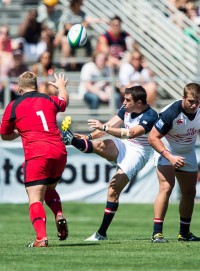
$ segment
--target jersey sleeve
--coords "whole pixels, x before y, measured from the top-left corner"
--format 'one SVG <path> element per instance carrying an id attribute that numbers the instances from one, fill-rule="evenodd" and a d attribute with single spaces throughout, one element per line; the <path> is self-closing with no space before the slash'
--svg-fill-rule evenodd
<path id="1" fill-rule="evenodd" d="M 177 117 L 180 112 L 181 108 L 181 102 L 179 101 L 175 102 L 175 103 L 168 107 L 163 111 L 159 114 L 159 117 L 155 123 L 154 127 L 155 127 L 160 134 L 165 135 L 171 130 L 173 123 L 174 119 Z"/>
<path id="2" fill-rule="evenodd" d="M 125 111 L 126 113 L 124 106 L 122 106 L 119 110 L 117 114 L 117 116 L 123 120 L 124 122 Z"/>
<path id="3" fill-rule="evenodd" d="M 15 122 L 13 116 L 12 118 L 12 114 L 13 102 L 11 102 L 6 108 L 3 115 L 1 123 L 1 127 L 0 128 L 1 134 L 6 135 L 11 135 L 15 128 Z"/>
<path id="4" fill-rule="evenodd" d="M 151 130 L 158 117 L 158 115 L 156 111 L 152 109 L 149 110 L 143 114 L 142 118 L 141 116 L 139 123 L 137 124 L 140 125 L 145 129 L 145 134 L 149 133 Z"/>
<path id="5" fill-rule="evenodd" d="M 51 96 L 51 98 L 56 105 L 58 112 L 64 112 L 66 110 L 67 104 L 65 99 L 61 97 L 53 96 Z"/>

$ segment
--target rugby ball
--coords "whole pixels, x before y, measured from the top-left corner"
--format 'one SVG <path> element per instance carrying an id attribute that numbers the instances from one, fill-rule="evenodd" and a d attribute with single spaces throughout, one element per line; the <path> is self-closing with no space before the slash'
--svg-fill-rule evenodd
<path id="1" fill-rule="evenodd" d="M 86 43 L 87 39 L 87 31 L 84 26 L 83 26 L 80 24 L 74 24 L 70 29 L 67 36 L 68 43 L 69 43 L 71 47 L 75 48 L 76 47 L 80 47 L 84 45 Z"/>

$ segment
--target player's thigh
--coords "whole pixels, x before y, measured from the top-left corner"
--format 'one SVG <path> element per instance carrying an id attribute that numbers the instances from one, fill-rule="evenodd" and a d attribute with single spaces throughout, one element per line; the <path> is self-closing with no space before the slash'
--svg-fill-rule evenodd
<path id="1" fill-rule="evenodd" d="M 118 168 L 115 174 L 112 178 L 109 184 L 108 191 L 108 195 L 110 195 L 114 192 L 115 194 L 116 192 L 118 196 L 127 184 L 128 184 L 129 180 L 128 176 L 125 173 L 121 168 Z"/>
<path id="2" fill-rule="evenodd" d="M 192 172 L 176 171 L 176 177 L 178 181 L 181 192 L 184 195 L 188 195 L 195 196 L 196 192 L 197 177 L 198 173 L 199 172 Z"/>
<path id="3" fill-rule="evenodd" d="M 44 197 L 46 190 L 47 186 L 45 185 L 32 185 L 34 186 L 30 186 L 26 187 L 26 191 L 28 195 L 29 200 L 29 204 L 31 204 L 35 202 L 42 202 L 44 201 Z"/>
<path id="4" fill-rule="evenodd" d="M 110 161 L 116 161 L 117 159 L 118 154 L 118 150 L 115 144 L 112 140 L 108 139 L 109 140 L 93 141 L 93 149 L 94 153 L 95 153 L 106 159 Z"/>
<path id="5" fill-rule="evenodd" d="M 167 191 L 165 192 L 172 190 L 175 184 L 175 171 L 173 166 L 169 165 L 164 165 L 162 166 L 158 166 L 156 169 L 159 182 L 159 190 L 162 192 Z"/>

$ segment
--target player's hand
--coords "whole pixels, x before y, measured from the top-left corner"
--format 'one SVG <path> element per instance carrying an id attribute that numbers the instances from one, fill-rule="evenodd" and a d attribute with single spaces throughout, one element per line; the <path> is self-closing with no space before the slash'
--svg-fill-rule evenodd
<path id="1" fill-rule="evenodd" d="M 88 140 L 88 136 L 87 135 L 75 133 L 74 136 L 75 137 L 79 139 L 84 139 Z"/>
<path id="2" fill-rule="evenodd" d="M 55 80 L 57 81 L 53 82 L 48 82 L 48 84 L 52 85 L 58 89 L 60 89 L 64 87 L 65 88 L 67 84 L 68 80 L 68 78 L 65 78 L 65 74 L 63 73 L 59 73 L 58 75 L 54 74 Z"/>
<path id="3" fill-rule="evenodd" d="M 102 130 L 103 126 L 103 124 L 98 120 L 93 119 L 89 119 L 87 122 L 90 128 L 92 128 Z"/>
<path id="4" fill-rule="evenodd" d="M 169 161 L 174 168 L 178 168 L 183 167 L 186 165 L 185 158 L 181 156 L 170 155 L 168 158 Z"/>

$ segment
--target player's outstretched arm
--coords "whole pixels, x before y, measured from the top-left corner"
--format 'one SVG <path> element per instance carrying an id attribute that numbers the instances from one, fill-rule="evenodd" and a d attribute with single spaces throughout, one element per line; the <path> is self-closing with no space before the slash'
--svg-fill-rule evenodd
<path id="1" fill-rule="evenodd" d="M 145 133 L 145 129 L 140 125 L 138 125 L 134 127 L 129 129 L 127 128 L 120 128 L 114 127 L 109 125 L 109 123 L 103 124 L 98 120 L 93 119 L 89 119 L 88 121 L 88 125 L 92 128 L 98 129 L 99 131 L 103 131 L 109 134 L 119 138 L 126 139 L 124 138 L 128 139 L 135 138 L 144 134 Z M 121 118 L 120 120 L 122 121 Z"/>
<path id="2" fill-rule="evenodd" d="M 121 118 L 118 117 L 118 115 L 115 115 L 115 116 L 111 118 L 108 122 L 107 122 L 103 124 L 111 127 L 118 127 L 122 126 L 123 122 Z M 100 138 L 106 135 L 106 132 L 101 130 L 96 127 L 90 127 L 93 128 L 97 129 L 95 130 L 94 131 L 90 133 L 91 137 L 92 138 L 86 138 L 89 139 L 95 139 Z"/>
<path id="3" fill-rule="evenodd" d="M 60 97 L 64 98 L 67 104 L 68 104 L 69 100 L 69 96 L 66 88 L 68 80 L 68 78 L 65 78 L 65 74 L 63 73 L 59 73 L 58 75 L 54 74 L 55 80 L 57 81 L 53 82 L 47 82 L 57 88 L 59 92 L 59 97 Z"/>
<path id="4" fill-rule="evenodd" d="M 168 150 L 166 148 L 161 140 L 161 138 L 164 136 L 160 133 L 159 133 L 155 127 L 153 127 L 149 135 L 148 139 L 149 143 L 153 148 L 170 162 L 173 167 L 177 168 L 185 166 L 185 158 L 181 156 L 178 156 L 174 155 Z"/>

